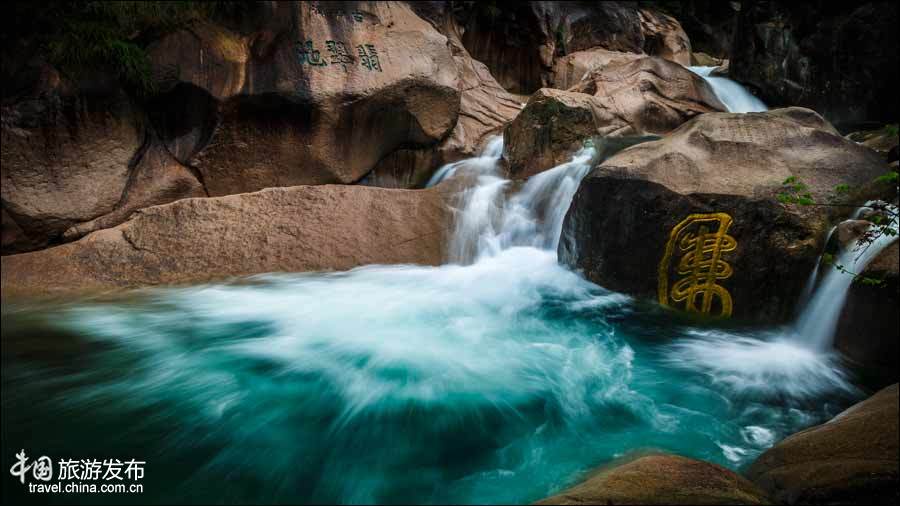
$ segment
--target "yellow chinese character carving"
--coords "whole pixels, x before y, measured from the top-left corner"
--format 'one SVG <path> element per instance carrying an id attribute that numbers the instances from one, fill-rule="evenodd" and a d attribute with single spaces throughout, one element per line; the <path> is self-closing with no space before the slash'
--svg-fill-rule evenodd
<path id="1" fill-rule="evenodd" d="M 672 229 L 663 258 L 658 268 L 658 297 L 661 304 L 668 306 L 670 301 L 678 303 L 683 302 L 685 311 L 709 314 L 713 308 L 713 304 L 717 299 L 720 312 L 717 316 L 728 317 L 732 314 L 732 299 L 729 292 L 716 282 L 729 278 L 733 272 L 732 267 L 722 259 L 723 254 L 735 250 L 737 246 L 736 240 L 727 233 L 733 221 L 730 215 L 723 213 L 710 213 L 708 214 L 691 214 Z M 675 281 L 669 291 L 669 272 L 673 256 L 680 256 L 674 272 L 682 278 Z"/>

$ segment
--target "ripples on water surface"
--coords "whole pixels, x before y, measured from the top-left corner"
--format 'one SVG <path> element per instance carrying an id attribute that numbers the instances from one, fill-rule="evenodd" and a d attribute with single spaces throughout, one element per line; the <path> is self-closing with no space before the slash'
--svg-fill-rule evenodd
<path id="1" fill-rule="evenodd" d="M 3 459 L 22 449 L 59 458 L 136 458 L 146 460 L 145 494 L 139 497 L 114 496 L 116 501 L 521 503 L 536 500 L 569 485 L 590 468 L 632 451 L 660 449 L 739 468 L 779 439 L 839 411 L 858 396 L 832 356 L 798 347 L 780 335 L 723 330 L 699 330 L 589 283 L 557 264 L 555 253 L 517 246 L 468 266 L 369 266 L 345 273 L 263 276 L 237 283 L 142 291 L 116 299 L 36 305 L 3 305 Z"/>

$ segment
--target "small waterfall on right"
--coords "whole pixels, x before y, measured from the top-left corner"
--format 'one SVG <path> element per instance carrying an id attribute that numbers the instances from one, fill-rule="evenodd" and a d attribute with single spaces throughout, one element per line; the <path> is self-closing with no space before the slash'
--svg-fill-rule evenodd
<path id="1" fill-rule="evenodd" d="M 727 108 L 729 112 L 745 113 L 746 112 L 763 112 L 768 110 L 767 106 L 758 98 L 745 89 L 742 85 L 726 77 L 712 76 L 709 74 L 717 67 L 703 66 L 692 66 L 687 68 L 704 78 L 711 87 L 718 98 Z"/>
<path id="2" fill-rule="evenodd" d="M 835 264 L 841 266 L 849 272 L 844 272 L 835 267 L 829 268 L 819 286 L 814 289 L 812 295 L 795 324 L 795 331 L 798 339 L 804 344 L 816 349 L 823 350 L 829 348 L 832 342 L 839 318 L 855 274 L 861 273 L 869 262 L 873 260 L 883 250 L 897 240 L 897 236 L 882 234 L 868 244 L 857 241 L 843 249 L 834 260 Z M 892 216 L 888 226 L 896 229 L 898 224 L 897 207 L 889 204 L 885 206 Z M 872 209 L 874 202 L 870 202 L 856 211 L 852 218 L 856 219 L 865 211 Z"/>

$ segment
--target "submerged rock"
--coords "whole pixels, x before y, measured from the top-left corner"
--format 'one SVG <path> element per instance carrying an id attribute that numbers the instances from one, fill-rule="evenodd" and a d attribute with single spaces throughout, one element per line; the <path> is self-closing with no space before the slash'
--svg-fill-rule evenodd
<path id="1" fill-rule="evenodd" d="M 894 384 L 843 412 L 828 422 L 792 435 L 765 452 L 749 467 L 747 474 L 751 480 L 769 493 L 779 503 L 798 504 L 897 504 L 898 498 L 898 385 Z"/>
<path id="2" fill-rule="evenodd" d="M 537 504 L 673 504 L 770 504 L 762 491 L 746 479 L 735 473 L 715 464 L 673 455 L 660 454 L 644 456 L 622 463 L 614 463 L 583 482 L 561 493 L 538 502 Z"/>
<path id="3" fill-rule="evenodd" d="M 567 160 L 573 151 L 587 138 L 592 136 L 609 137 L 638 137 L 669 132 L 697 114 L 726 110 L 704 79 L 680 65 L 656 57 L 643 57 L 636 59 L 622 59 L 593 71 L 574 87 L 567 91 L 542 89 L 533 95 L 526 106 L 505 131 L 505 157 L 509 163 L 510 172 L 516 176 L 527 176 L 550 168 Z"/>
<path id="4" fill-rule="evenodd" d="M 829 215 L 822 207 L 784 206 L 776 198 L 784 189 L 783 182 L 796 178 L 815 201 L 825 202 L 837 184 L 859 186 L 884 173 L 883 163 L 876 153 L 843 138 L 817 114 L 806 109 L 792 108 L 759 113 L 713 113 L 700 115 L 662 139 L 633 146 L 605 161 L 583 180 L 567 215 L 560 244 L 560 258 L 603 287 L 641 297 L 653 298 L 669 307 L 712 316 L 733 316 L 744 320 L 775 321 L 790 319 L 823 246 Z"/>
<path id="5" fill-rule="evenodd" d="M 62 291 L 98 290 L 149 285 L 199 282 L 268 272 L 287 271 L 345 270 L 367 264 L 416 263 L 434 265 L 441 263 L 446 248 L 444 242 L 451 217 L 447 199 L 450 189 L 445 185 L 426 190 L 393 190 L 344 185 L 324 185 L 266 189 L 259 192 L 212 198 L 187 199 L 138 211 L 127 221 L 113 228 L 100 230 L 74 242 L 40 251 L 6 256 L 2 258 L 2 296 Z"/>

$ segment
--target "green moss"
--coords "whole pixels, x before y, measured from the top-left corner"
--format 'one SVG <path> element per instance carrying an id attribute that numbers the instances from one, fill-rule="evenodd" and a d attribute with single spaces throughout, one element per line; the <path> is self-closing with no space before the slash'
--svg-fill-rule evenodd
<path id="1" fill-rule="evenodd" d="M 237 15 L 249 9 L 250 2 L 106 1 L 76 1 L 20 5 L 13 8 L 12 19 L 4 22 L 4 50 L 13 50 L 19 41 L 26 40 L 37 46 L 47 60 L 65 74 L 76 77 L 97 72 L 111 73 L 132 91 L 144 95 L 155 92 L 151 71 L 151 63 L 145 48 L 157 35 L 179 28 L 202 18 L 212 18 Z"/>

